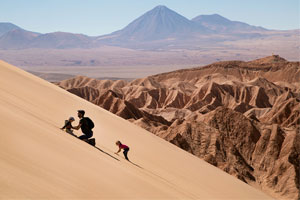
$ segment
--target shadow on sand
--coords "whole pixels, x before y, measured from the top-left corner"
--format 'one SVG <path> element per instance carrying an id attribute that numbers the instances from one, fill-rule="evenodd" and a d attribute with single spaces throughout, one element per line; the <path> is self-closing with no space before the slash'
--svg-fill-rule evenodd
<path id="1" fill-rule="evenodd" d="M 118 161 L 121 161 L 119 159 L 104 151 L 96 146 L 92 146 L 97 149 L 101 152 L 105 154 Z"/>
<path id="2" fill-rule="evenodd" d="M 76 135 L 73 133 L 68 133 L 66 134 L 74 137 L 92 146 L 97 149 L 101 152 L 105 154 L 118 161 L 121 161 L 119 159 L 108 153 L 104 151 L 98 147 L 90 144 L 89 142 L 82 140 Z M 91 138 L 94 139 L 95 141 L 95 138 Z M 65 132 L 64 130 L 63 132 Z"/>
<path id="3" fill-rule="evenodd" d="M 132 162 L 133 161 L 129 161 L 130 163 L 141 169 L 145 169 L 143 168 L 137 164 Z"/>

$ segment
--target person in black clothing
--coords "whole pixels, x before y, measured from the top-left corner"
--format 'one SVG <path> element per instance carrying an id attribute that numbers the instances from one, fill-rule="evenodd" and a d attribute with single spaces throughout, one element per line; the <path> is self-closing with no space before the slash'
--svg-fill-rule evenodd
<path id="1" fill-rule="evenodd" d="M 83 134 L 84 135 L 79 136 L 79 139 L 86 141 L 93 136 L 93 132 L 89 126 L 87 119 L 84 117 L 85 113 L 85 111 L 83 110 L 78 110 L 78 116 L 80 119 L 78 126 L 73 127 L 73 129 L 78 130 L 80 127 L 81 129 L 81 130 Z"/>

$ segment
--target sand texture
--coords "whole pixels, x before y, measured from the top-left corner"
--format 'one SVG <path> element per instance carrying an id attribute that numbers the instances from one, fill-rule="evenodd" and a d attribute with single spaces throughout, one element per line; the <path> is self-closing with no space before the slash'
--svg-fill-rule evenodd
<path id="1" fill-rule="evenodd" d="M 0 121 L 2 125 L 1 129 L 0 152 L 0 199 L 125 199 L 269 199 L 270 197 L 211 165 L 125 120 L 56 86 L 6 63 L 1 60 L 0 65 Z M 65 133 L 59 129 L 63 124 L 64 120 L 72 114 L 75 118 L 77 109 L 85 109 L 86 113 L 96 124 L 94 131 L 98 149 L 91 146 Z M 118 138 L 130 147 L 129 157 L 133 163 L 125 161 L 121 153 L 119 157 L 113 153 L 117 150 L 114 143 Z M 78 117 L 74 123 L 78 124 Z"/>

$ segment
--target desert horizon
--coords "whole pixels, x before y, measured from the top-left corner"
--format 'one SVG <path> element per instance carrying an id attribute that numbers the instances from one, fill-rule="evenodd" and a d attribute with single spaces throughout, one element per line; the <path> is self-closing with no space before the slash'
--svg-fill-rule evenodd
<path id="1" fill-rule="evenodd" d="M 299 61 L 299 53 L 300 45 L 299 38 L 300 28 L 285 30 L 268 29 L 260 26 L 251 25 L 240 21 L 230 20 L 218 14 L 205 15 L 199 14 L 190 19 L 165 6 L 156 6 L 135 19 L 122 29 L 110 31 L 111 33 L 92 37 L 85 35 L 68 32 L 56 31 L 41 34 L 33 30 L 28 31 L 11 23 L 0 23 L 0 59 L 27 70 L 40 67 L 36 72 L 42 73 L 44 68 L 56 70 L 54 73 L 60 73 L 59 67 L 66 66 L 70 67 L 87 66 L 94 68 L 119 67 L 134 67 L 138 69 L 147 66 L 170 66 L 170 71 L 179 69 L 175 66 L 184 66 L 206 65 L 217 61 L 234 60 L 242 60 L 247 61 L 271 55 L 279 55 L 291 61 Z M 154 75 L 149 73 L 144 73 L 137 76 L 116 76 L 108 75 L 108 77 L 123 78 L 141 78 L 148 75 Z M 167 72 L 158 70 L 157 73 Z M 99 74 L 97 77 L 106 77 Z M 81 74 L 89 76 L 89 74 Z"/>

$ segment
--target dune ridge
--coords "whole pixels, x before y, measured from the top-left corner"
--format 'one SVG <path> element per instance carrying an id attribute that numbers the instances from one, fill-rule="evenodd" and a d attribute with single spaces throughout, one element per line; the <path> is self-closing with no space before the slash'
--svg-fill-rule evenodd
<path id="1" fill-rule="evenodd" d="M 56 86 L 4 62 L 0 60 L 0 121 L 2 125 L 0 145 L 0 165 L 1 169 L 0 176 L 0 199 L 7 199 L 122 199 L 126 198 L 139 199 L 219 199 L 225 198 L 236 199 L 270 199 L 267 195 L 233 178 L 229 175 L 169 143 L 91 103 Z M 85 109 L 88 116 L 92 118 L 96 124 L 94 131 L 98 149 L 94 148 L 87 144 L 63 132 L 59 128 L 67 117 L 75 115 L 77 109 Z M 114 142 L 119 139 L 131 147 L 130 157 L 134 164 L 125 161 L 122 156 L 118 156 L 113 153 L 116 149 Z"/>

